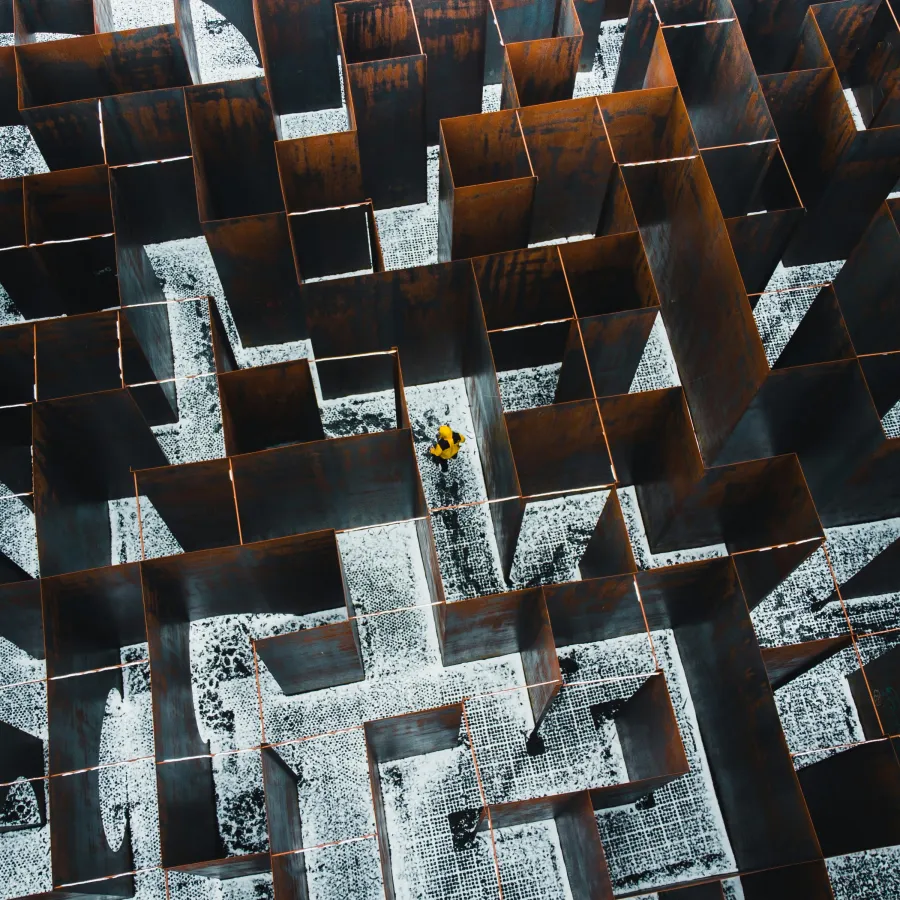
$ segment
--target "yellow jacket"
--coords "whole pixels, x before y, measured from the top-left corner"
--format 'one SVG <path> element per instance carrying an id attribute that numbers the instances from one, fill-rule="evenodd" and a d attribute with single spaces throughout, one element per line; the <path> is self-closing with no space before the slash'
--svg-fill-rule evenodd
<path id="1" fill-rule="evenodd" d="M 465 436 L 454 431 L 448 425 L 442 425 L 439 429 L 437 443 L 428 450 L 432 455 L 442 459 L 452 459 L 458 454 L 460 445 L 466 441 Z"/>

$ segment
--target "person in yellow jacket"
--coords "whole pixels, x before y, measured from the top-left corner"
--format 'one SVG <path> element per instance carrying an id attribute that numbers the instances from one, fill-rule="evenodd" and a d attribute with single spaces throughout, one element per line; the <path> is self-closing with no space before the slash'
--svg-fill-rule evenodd
<path id="1" fill-rule="evenodd" d="M 440 466 L 442 471 L 448 471 L 449 465 L 449 460 L 453 459 L 458 453 L 461 445 L 466 440 L 465 436 L 453 430 L 447 424 L 439 427 L 437 442 L 429 449 L 430 459 L 436 464 Z"/>

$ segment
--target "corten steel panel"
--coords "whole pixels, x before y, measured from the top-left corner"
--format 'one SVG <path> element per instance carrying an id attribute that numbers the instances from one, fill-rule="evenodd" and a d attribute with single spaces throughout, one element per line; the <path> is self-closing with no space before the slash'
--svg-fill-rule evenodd
<path id="1" fill-rule="evenodd" d="M 497 372 L 561 363 L 574 319 L 568 319 L 554 322 L 526 327 L 489 331 L 489 337 L 491 350 Z"/>
<path id="2" fill-rule="evenodd" d="M 83 100 L 21 110 L 20 119 L 29 129 L 48 166 L 52 170 L 105 164 L 98 104 L 97 100 Z"/>
<path id="3" fill-rule="evenodd" d="M 615 483 L 604 437 L 603 427 L 596 404 L 592 399 L 507 413 L 505 415 L 521 488 L 524 496 L 582 490 Z"/>
<path id="4" fill-rule="evenodd" d="M 23 179 L 25 217 L 26 243 L 33 244 L 112 233 L 113 227 L 108 172 L 106 165 L 28 176 Z"/>
<path id="5" fill-rule="evenodd" d="M 146 642 L 139 564 L 131 563 L 41 579 L 41 592 L 46 646 L 47 675 L 50 679 L 109 666 L 118 666 L 121 662 L 120 648 Z M 95 760 L 86 763 L 93 766 Z"/>
<path id="6" fill-rule="evenodd" d="M 103 823 L 98 769 L 49 780 L 50 820 L 50 842 L 53 878 L 56 885 L 73 884 L 132 872 L 134 867 L 131 850 L 130 825 L 126 822 L 124 837 L 119 848 L 115 852 L 109 847 Z M 103 893 L 121 897 L 132 897 L 134 893 L 133 878 L 129 876 L 102 882 Z"/>
<path id="7" fill-rule="evenodd" d="M 159 806 L 161 849 L 161 862 L 166 868 L 223 859 L 225 852 L 219 833 L 214 782 L 211 759 L 206 755 L 195 759 L 183 760 L 156 766 L 157 794 Z"/>
<path id="8" fill-rule="evenodd" d="M 650 676 L 614 716 L 616 730 L 620 740 L 629 780 L 641 781 L 667 775 L 674 776 L 685 774 L 689 768 L 664 675 L 660 673 Z"/>
<path id="9" fill-rule="evenodd" d="M 900 590 L 900 540 L 896 540 L 880 552 L 854 575 L 841 585 L 841 595 L 846 601 L 864 597 L 890 593 Z"/>
<path id="10" fill-rule="evenodd" d="M 184 91 L 178 88 L 147 91 L 133 94 L 108 96 L 101 98 L 103 136 L 107 163 L 111 166 L 123 165 L 191 155 L 191 150 L 185 108 Z"/>
<path id="11" fill-rule="evenodd" d="M 639 233 L 635 231 L 561 245 L 559 249 L 566 278 L 577 314 L 582 317 L 659 306 L 659 300 Z"/>
<path id="12" fill-rule="evenodd" d="M 474 284 L 471 264 L 467 261 L 358 276 L 303 285 L 303 294 L 310 337 L 318 357 L 343 356 L 398 348 L 402 359 L 405 382 L 411 386 L 461 377 L 467 323 Z"/>
<path id="13" fill-rule="evenodd" d="M 612 170 L 600 217 L 596 230 L 596 236 L 609 236 L 629 232 L 637 232 L 638 227 L 634 212 L 620 166 L 616 165 Z"/>
<path id="14" fill-rule="evenodd" d="M 325 439 L 308 359 L 301 359 L 222 374 L 218 376 L 226 454 L 231 455 L 254 452 L 284 445 Z"/>
<path id="15" fill-rule="evenodd" d="M 747 293 L 762 291 L 768 283 L 793 236 L 804 219 L 805 211 L 801 208 L 778 210 L 757 215 L 726 219 L 726 227 Z"/>
<path id="16" fill-rule="evenodd" d="M 203 230 L 243 345 L 247 347 L 305 339 L 307 335 L 287 219 L 283 211 L 203 224 Z"/>
<path id="17" fill-rule="evenodd" d="M 438 253 L 441 260 L 456 259 L 526 247 L 530 233 L 536 180 L 529 158 L 516 111 L 502 110 L 494 113 L 443 120 L 440 126 L 439 244 Z"/>
<path id="18" fill-rule="evenodd" d="M 81 241 L 15 248 L 0 253 L 0 280 L 17 309 L 28 319 L 93 312 L 118 306 L 117 268 L 114 237 L 110 236 Z"/>
<path id="19" fill-rule="evenodd" d="M 507 41 L 504 50 L 501 107 L 507 109 L 571 99 L 582 50 L 582 31 L 573 0 L 562 0 L 557 5 L 557 23 L 554 27 L 552 37 L 512 42 Z"/>
<path id="20" fill-rule="evenodd" d="M 822 529 L 797 458 L 792 454 L 708 469 L 680 504 L 668 510 L 668 515 L 646 515 L 649 544 L 655 553 L 681 548 L 724 543 L 730 552 L 761 548 L 822 536 Z M 647 492 L 638 485 L 638 497 L 643 498 Z"/>
<path id="21" fill-rule="evenodd" d="M 257 77 L 218 85 L 195 85 L 185 89 L 187 116 L 193 152 L 200 220 L 205 222 L 278 212 L 284 209 L 274 148 L 276 129 L 265 80 Z"/>
<path id="22" fill-rule="evenodd" d="M 132 496 L 135 491 L 131 469 L 165 464 L 166 460 L 153 434 L 127 390 L 117 390 L 34 404 L 34 455 L 35 507 L 39 557 L 42 575 L 46 576 L 106 565 L 111 561 L 108 500 Z"/>
<path id="23" fill-rule="evenodd" d="M 0 180 L 0 246 L 5 248 L 18 246 L 26 243 L 24 207 L 23 178 L 19 177 Z"/>
<path id="24" fill-rule="evenodd" d="M 737 571 L 748 608 L 752 610 L 822 545 L 821 541 L 812 540 L 780 547 L 771 548 L 761 552 L 754 551 L 736 554 L 732 557 Z"/>
<path id="25" fill-rule="evenodd" d="M 222 881 L 247 877 L 266 873 L 270 871 L 270 855 L 264 851 L 217 859 L 200 861 L 173 867 L 178 871 L 188 874 Z"/>
<path id="26" fill-rule="evenodd" d="M 659 313 L 658 309 L 653 307 L 585 318 L 579 322 L 597 398 L 628 393 L 644 351 L 652 328 Z"/>
<path id="27" fill-rule="evenodd" d="M 228 460 L 213 460 L 135 471 L 136 490 L 139 496 L 148 498 L 182 548 L 187 552 L 231 545 L 241 543 Z"/>
<path id="28" fill-rule="evenodd" d="M 514 327 L 569 318 L 573 316 L 573 308 L 559 255 L 555 246 L 549 246 L 515 251 L 477 258 L 473 263 L 487 326 L 490 330 Z"/>
<path id="29" fill-rule="evenodd" d="M 36 33 L 45 32 L 77 35 L 92 34 L 95 30 L 94 5 L 92 0 L 8 0 L 7 6 L 15 22 L 15 27 L 8 30 L 15 31 L 16 44 L 34 43 Z M 98 12 L 105 9 L 106 3 L 97 3 Z"/>
<path id="30" fill-rule="evenodd" d="M 855 348 L 859 354 L 877 353 L 900 349 L 900 232 L 887 204 L 881 207 L 834 281 L 834 289 Z"/>
<path id="31" fill-rule="evenodd" d="M 895 743 L 889 740 L 881 740 L 856 746 L 801 769 L 798 776 L 825 857 L 834 856 L 894 845 L 900 841 L 900 772 Z M 866 809 L 865 817 L 858 814 L 860 809 Z"/>
<path id="32" fill-rule="evenodd" d="M 761 75 L 786 71 L 790 65 L 795 53 L 809 5 L 805 0 L 775 0 L 769 3 L 759 3 L 754 0 L 732 0 L 732 5 L 737 16 L 747 43 L 756 71 Z"/>
<path id="33" fill-rule="evenodd" d="M 32 418 L 31 405 L 25 405 L 0 409 L 0 480 L 12 494 L 29 494 L 33 489 L 32 466 Z M 9 562 L 11 576 L 18 573 L 18 567 Z M 30 498 L 24 498 L 30 507 Z"/>
<path id="34" fill-rule="evenodd" d="M 286 208 L 289 213 L 328 208 L 358 203 L 366 199 L 364 194 L 357 132 L 353 130 L 338 133 L 275 141 L 275 150 Z"/>
<path id="35" fill-rule="evenodd" d="M 526 684 L 530 685 L 527 691 L 536 733 L 563 684 L 558 657 L 555 651 L 555 642 L 546 602 L 539 602 L 525 621 L 523 635 L 523 647 L 521 651 L 521 658 Z"/>
<path id="36" fill-rule="evenodd" d="M 397 384 L 394 359 L 396 355 L 388 352 L 382 354 L 319 359 L 315 361 L 322 397 L 325 401 L 357 394 L 390 390 L 396 390 Z"/>
<path id="37" fill-rule="evenodd" d="M 777 140 L 769 140 L 761 143 L 743 144 L 703 149 L 701 154 L 723 216 L 727 219 L 745 215 L 751 212 L 770 208 L 759 195 L 763 183 L 769 174 L 769 169 L 781 161 Z M 783 161 L 780 168 L 790 190 L 785 191 L 785 199 L 793 201 L 789 205 L 798 205 L 799 201 L 793 188 Z M 771 209 L 781 209 L 781 205 L 773 205 Z"/>
<path id="38" fill-rule="evenodd" d="M 421 489 L 410 430 L 404 429 L 297 445 L 234 457 L 232 465 L 243 539 L 250 542 L 327 528 L 346 529 L 406 520 L 422 514 Z"/>
<path id="39" fill-rule="evenodd" d="M 779 900 L 795 896 L 802 896 L 811 900 L 834 900 L 827 868 L 824 861 L 819 860 L 803 864 L 766 871 L 742 875 L 741 880 L 745 900 Z"/>
<path id="40" fill-rule="evenodd" d="M 832 286 L 825 286 L 821 290 L 774 364 L 772 369 L 779 369 L 842 360 L 854 359 L 856 355 Z"/>
<path id="41" fill-rule="evenodd" d="M 595 233 L 606 192 L 613 163 L 600 112 L 592 98 L 569 100 L 562 103 L 525 108 L 519 111 L 520 123 L 534 172 L 537 177 L 530 242 L 534 243 L 555 238 Z"/>
<path id="42" fill-rule="evenodd" d="M 654 520 L 679 503 L 703 477 L 703 467 L 691 429 L 683 392 L 680 387 L 600 399 L 598 403 L 619 483 L 636 485 L 643 514 Z"/>
<path id="43" fill-rule="evenodd" d="M 490 506 L 491 518 L 504 574 L 508 576 L 511 568 L 525 505 L 519 501 L 521 492 L 498 386 L 495 367 L 477 289 L 473 278 L 468 304 L 466 329 L 464 333 L 462 373 L 475 431 L 475 440 L 479 450 L 489 501 L 497 501 Z"/>
<path id="44" fill-rule="evenodd" d="M 423 563 L 428 591 L 439 642 L 443 641 L 443 620 L 440 614 L 442 606 L 446 603 L 446 599 L 435 542 L 433 528 L 430 515 L 416 521 L 415 525 L 419 550 Z"/>
<path id="45" fill-rule="evenodd" d="M 286 763 L 274 747 L 262 747 L 261 756 L 267 819 L 271 853 L 276 854 L 303 848 L 302 827 L 299 810 L 298 776 Z"/>
<path id="46" fill-rule="evenodd" d="M 623 169 L 659 295 L 662 312 L 674 356 L 691 411 L 699 445 L 707 461 L 713 461 L 766 378 L 768 366 L 738 268 L 728 240 L 727 231 L 702 161 L 698 158 L 652 166 L 627 167 Z"/>
<path id="47" fill-rule="evenodd" d="M 22 120 L 18 110 L 18 100 L 17 79 L 15 57 L 15 49 L 11 46 L 0 47 L 0 125 L 22 125 Z"/>
<path id="48" fill-rule="evenodd" d="M 701 884 L 659 892 L 659 897 L 663 900 L 725 900 L 725 895 L 720 881 Z"/>
<path id="49" fill-rule="evenodd" d="M 773 370 L 722 452 L 722 461 L 764 457 L 793 452 L 797 454 L 821 519 L 826 527 L 889 517 L 900 499 L 894 488 L 893 472 L 897 462 L 894 452 L 895 442 L 887 441 L 857 360 Z M 829 412 L 825 417 L 820 414 L 826 406 Z"/>
<path id="50" fill-rule="evenodd" d="M 568 886 L 573 900 L 612 900 L 614 895 L 605 854 L 598 830 L 589 791 L 571 793 L 491 805 L 483 811 L 479 830 L 485 830 L 489 823 L 492 830 L 550 820 L 554 821 L 558 833 L 560 850 L 564 861 Z M 502 885 L 504 872 L 503 862 L 499 859 L 499 877 Z"/>
<path id="51" fill-rule="evenodd" d="M 677 81 L 700 147 L 715 147 L 777 138 L 776 132 L 737 21 L 726 21 L 699 27 L 666 29 L 662 31 Z"/>
<path id="52" fill-rule="evenodd" d="M 14 781 L 19 777 L 28 779 L 42 778 L 44 774 L 43 751 L 43 740 L 6 723 L 2 722 L 0 726 L 0 779 L 4 784 Z"/>
<path id="53" fill-rule="evenodd" d="M 29 324 L 5 326 L 0 331 L 0 405 L 28 403 L 34 399 L 34 326 Z"/>
<path id="54" fill-rule="evenodd" d="M 488 0 L 411 0 L 423 52 L 427 55 L 426 120 L 426 136 L 429 144 L 436 143 L 439 138 L 439 120 L 481 112 L 483 75 Z"/>
<path id="55" fill-rule="evenodd" d="M 20 581 L 0 581 L 0 634 L 17 646 L 21 648 L 37 659 L 43 659 L 45 654 L 41 604 L 41 590 L 39 581 L 26 576 Z"/>
<path id="56" fill-rule="evenodd" d="M 215 298 L 205 297 L 210 321 L 211 339 L 215 371 L 219 373 L 231 372 L 239 369 L 237 362 L 220 313 Z"/>
<path id="57" fill-rule="evenodd" d="M 790 169 L 809 214 L 788 248 L 784 260 L 786 266 L 847 257 L 900 175 L 900 127 L 886 127 L 857 131 L 842 91 L 840 79 L 833 67 L 764 76 L 761 82 Z"/>
<path id="58" fill-rule="evenodd" d="M 613 89 L 616 93 L 639 90 L 643 88 L 651 55 L 660 30 L 657 6 L 650 0 L 633 0 L 627 15 L 628 19 L 626 27 Z"/>
<path id="59" fill-rule="evenodd" d="M 254 642 L 257 653 L 285 695 L 292 696 L 304 692 L 315 691 L 364 680 L 365 674 L 355 619 L 261 639 Z"/>
<path id="60" fill-rule="evenodd" d="M 36 399 L 45 400 L 122 388 L 119 358 L 118 313 L 114 310 L 81 316 L 67 317 L 38 323 L 35 327 L 35 369 L 37 378 Z"/>
<path id="61" fill-rule="evenodd" d="M 168 424 L 178 422 L 177 392 L 174 377 L 174 361 L 169 325 L 167 304 L 157 303 L 119 311 L 120 350 L 123 380 L 126 386 L 131 386 L 131 393 L 148 423 L 152 425 Z"/>
<path id="62" fill-rule="evenodd" d="M 674 87 L 661 87 L 646 90 L 598 96 L 597 101 L 603 114 L 614 158 L 621 165 L 688 156 L 699 153 L 680 91 Z"/>
<path id="63" fill-rule="evenodd" d="M 252 4 L 261 55 L 272 97 L 273 106 L 279 115 L 340 107 L 342 100 L 337 61 L 339 49 L 336 19 L 332 0 L 257 0 Z"/>
<path id="64" fill-rule="evenodd" d="M 793 864 L 821 858 L 820 849 L 788 751 L 769 682 L 733 564 L 726 558 L 639 573 L 637 579 L 650 628 L 673 627 L 720 805 L 739 870 L 751 870 Z"/>
<path id="65" fill-rule="evenodd" d="M 97 765 L 99 760 L 102 728 L 108 695 L 114 689 L 122 696 L 123 686 L 121 668 L 108 668 L 103 670 L 66 678 L 54 678 L 47 681 L 49 772 L 51 776 L 80 770 Z"/>
<path id="66" fill-rule="evenodd" d="M 306 872 L 306 853 L 293 853 L 288 855 L 271 856 L 271 864 L 274 890 L 280 900 L 309 900 Z"/>
<path id="67" fill-rule="evenodd" d="M 377 764 L 451 749 L 459 744 L 462 725 L 463 703 L 458 703 L 392 717 L 365 721 L 364 725 L 367 747 L 371 757 Z"/>
<path id="68" fill-rule="evenodd" d="M 375 269 L 371 242 L 369 222 L 371 203 L 289 215 L 288 222 L 296 265 L 296 276 L 300 281 Z"/>
<path id="69" fill-rule="evenodd" d="M 858 707 L 863 730 L 867 739 L 879 738 L 882 734 L 892 736 L 900 735 L 900 648 L 895 647 L 868 662 L 860 669 L 848 676 L 848 681 L 854 700 Z"/>
<path id="70" fill-rule="evenodd" d="M 189 62 L 193 36 L 186 37 L 172 24 L 115 32 L 88 35 L 43 43 L 16 46 L 16 57 L 19 75 L 19 107 L 24 109 L 141 91 L 190 85 L 192 80 Z"/>
<path id="71" fill-rule="evenodd" d="M 579 564 L 579 570 L 584 578 L 601 578 L 636 571 L 636 565 L 617 493 L 613 489 L 609 494 L 599 519 Z"/>
<path id="72" fill-rule="evenodd" d="M 761 648 L 762 656 L 772 688 L 776 690 L 852 644 L 850 633 L 842 636 L 822 639 L 784 646 Z"/>
<path id="73" fill-rule="evenodd" d="M 411 4 L 405 0 L 358 0 L 352 3 L 335 4 L 343 59 L 358 132 L 364 189 L 377 208 L 389 208 L 425 202 L 427 198 L 425 139 L 426 59 L 418 36 Z"/>
<path id="74" fill-rule="evenodd" d="M 366 748 L 370 791 L 371 791 L 376 829 L 376 835 L 385 900 L 395 900 L 395 892 L 391 859 L 391 852 L 379 766 L 370 746 L 367 741 Z"/>

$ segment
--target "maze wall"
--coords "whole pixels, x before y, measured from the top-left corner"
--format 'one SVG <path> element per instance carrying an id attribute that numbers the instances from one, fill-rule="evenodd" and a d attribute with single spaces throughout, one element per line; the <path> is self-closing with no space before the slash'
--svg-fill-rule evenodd
<path id="1" fill-rule="evenodd" d="M 64 900 L 602 900 L 613 897 L 754 900 L 865 900 L 900 897 L 900 264 L 900 25 L 885 0 L 447 0 L 0 0 L 0 897 Z M 468 438 L 446 474 L 429 462 L 428 447 L 445 422 Z"/>

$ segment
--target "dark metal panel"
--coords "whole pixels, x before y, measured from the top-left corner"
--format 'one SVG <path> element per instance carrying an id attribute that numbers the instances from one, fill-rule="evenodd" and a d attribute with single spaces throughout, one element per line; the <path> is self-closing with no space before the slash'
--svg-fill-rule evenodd
<path id="1" fill-rule="evenodd" d="M 599 642 L 632 635 L 646 634 L 646 626 L 633 577 L 629 574 L 599 579 L 591 579 L 543 588 L 557 646 L 562 647 L 574 644 Z"/>
<path id="2" fill-rule="evenodd" d="M 735 554 L 732 558 L 736 568 L 748 608 L 752 610 L 821 546 L 821 542 L 813 540 L 764 550 Z"/>
<path id="3" fill-rule="evenodd" d="M 637 579 L 651 628 L 654 610 L 663 605 L 672 624 L 731 845 L 740 871 L 800 863 L 822 857 L 783 734 L 775 702 L 733 564 L 728 558 L 639 573 Z M 768 790 L 760 791 L 759 784 L 767 784 Z"/>
<path id="4" fill-rule="evenodd" d="M 854 349 L 832 286 L 825 286 L 820 291 L 772 368 L 779 369 L 855 358 Z"/>
<path id="5" fill-rule="evenodd" d="M 262 747 L 261 756 L 270 849 L 271 854 L 286 853 L 293 850 L 301 849 L 303 845 L 302 830 L 299 808 L 298 775 L 287 765 L 275 747 Z"/>
<path id="6" fill-rule="evenodd" d="M 700 448 L 708 460 L 714 460 L 768 374 L 768 366 L 737 264 L 728 242 L 727 232 L 701 159 L 692 159 L 658 166 L 628 167 L 624 171 L 659 296 L 663 317 L 690 409 Z"/>
<path id="7" fill-rule="evenodd" d="M 567 100 L 572 96 L 581 53 L 582 41 L 581 27 L 574 12 L 573 0 L 563 0 L 575 24 L 568 31 L 568 35 L 544 39 L 521 41 L 507 44 L 505 48 L 504 73 L 504 89 L 508 80 L 515 86 L 515 97 L 502 103 L 503 109 Z"/>
<path id="8" fill-rule="evenodd" d="M 750 293 L 761 292 L 768 283 L 792 238 L 805 217 L 805 210 L 797 208 L 726 219 L 725 223 L 746 291 Z"/>
<path id="9" fill-rule="evenodd" d="M 58 886 L 130 873 L 133 869 L 130 835 L 130 827 L 126 821 L 124 838 L 119 849 L 115 851 L 110 849 L 103 826 L 98 769 L 49 780 L 50 822 L 50 840 L 53 880 Z M 134 893 L 133 879 L 129 876 L 104 882 L 102 892 L 121 897 L 132 897 Z"/>
<path id="10" fill-rule="evenodd" d="M 253 643 L 256 651 L 284 693 L 289 696 L 364 680 L 365 673 L 356 629 L 350 621 L 346 621 L 257 640 Z"/>
<path id="11" fill-rule="evenodd" d="M 269 214 L 204 223 L 203 230 L 208 243 L 243 345 L 248 347 L 307 338 L 301 294 L 298 285 L 286 215 L 282 211 Z"/>
<path id="12" fill-rule="evenodd" d="M 0 180 L 0 244 L 3 248 L 18 246 L 26 243 L 23 185 L 25 180 L 20 177 Z"/>
<path id="13" fill-rule="evenodd" d="M 659 313 L 658 308 L 649 307 L 582 319 L 579 322 L 596 395 L 602 397 L 628 393 L 641 360 L 651 331 Z"/>
<path id="14" fill-rule="evenodd" d="M 421 489 L 410 432 L 405 429 L 295 445 L 232 458 L 234 481 L 244 541 L 255 541 L 327 528 L 339 529 L 370 526 L 409 519 L 417 516 L 417 498 Z"/>
<path id="15" fill-rule="evenodd" d="M 606 446 L 603 429 L 596 404 L 592 399 L 505 413 L 516 468 L 524 496 L 580 490 L 613 484 L 615 480 Z"/>
<path id="16" fill-rule="evenodd" d="M 458 745 L 462 726 L 463 703 L 449 705 L 387 718 L 365 721 L 364 726 L 367 745 L 372 759 L 378 764 L 414 756 L 424 755 L 452 748 Z"/>
<path id="17" fill-rule="evenodd" d="M 596 230 L 597 236 L 614 235 L 627 232 L 636 232 L 638 227 L 634 212 L 620 166 L 616 164 L 611 173 L 606 195 Z"/>
<path id="18" fill-rule="evenodd" d="M 265 78 L 229 82 L 217 85 L 195 85 L 185 89 L 186 108 L 198 189 L 198 202 L 201 221 L 231 219 L 280 211 L 284 209 L 274 147 L 276 131 Z"/>
<path id="19" fill-rule="evenodd" d="M 227 460 L 212 460 L 137 471 L 135 475 L 138 494 L 149 499 L 180 545 L 187 552 L 237 544 L 240 540 L 234 497 Z"/>
<path id="20" fill-rule="evenodd" d="M 426 58 L 420 43 L 411 4 L 402 0 L 358 0 L 354 3 L 337 3 L 336 8 L 350 96 L 358 132 L 365 193 L 378 209 L 426 202 L 427 197 L 425 135 Z"/>
<path id="21" fill-rule="evenodd" d="M 101 165 L 105 162 L 97 100 L 84 100 L 21 110 L 21 120 L 29 129 L 48 166 L 52 170 Z"/>
<path id="22" fill-rule="evenodd" d="M 804 864 L 742 875 L 741 884 L 744 892 L 745 900 L 779 900 L 783 897 L 802 896 L 811 900 L 834 900 L 831 884 L 825 861 L 817 860 Z"/>
<path id="23" fill-rule="evenodd" d="M 760 85 L 738 23 L 732 20 L 698 27 L 666 29 L 662 31 L 677 81 L 690 117 L 699 147 L 713 147 L 772 139 L 777 137 Z"/>
<path id="24" fill-rule="evenodd" d="M 37 659 L 41 659 L 45 656 L 41 606 L 41 596 L 40 581 L 33 579 L 23 573 L 23 580 L 15 582 L 9 581 L 0 582 L 0 627 L 5 638 Z M 43 761 L 39 769 L 38 775 L 43 775 Z"/>
<path id="25" fill-rule="evenodd" d="M 801 769 L 797 774 L 825 857 L 836 856 L 894 845 L 900 842 L 900 765 L 891 741 L 881 740 L 856 746 Z M 860 809 L 866 809 L 866 816 L 858 815 Z"/>
<path id="26" fill-rule="evenodd" d="M 148 424 L 154 425 L 175 423 L 179 417 L 173 355 L 168 316 L 168 305 L 163 303 L 150 304 L 119 310 L 119 329 L 122 372 L 125 385 L 141 385 L 130 389 Z M 157 384 L 146 384 L 154 381 L 162 381 Z"/>
<path id="27" fill-rule="evenodd" d="M 33 491 L 32 458 L 32 412 L 31 405 L 0 408 L 0 480 L 13 494 L 29 494 Z M 7 561 L 4 567 L 6 571 L 6 580 L 17 580 L 26 576 L 13 562 Z M 23 498 L 30 505 L 29 498 Z"/>
<path id="28" fill-rule="evenodd" d="M 118 314 L 115 310 L 80 316 L 72 316 L 41 322 L 35 326 L 35 369 L 37 377 L 36 399 L 45 400 L 122 388 L 119 358 Z"/>
<path id="29" fill-rule="evenodd" d="M 365 200 L 360 160 L 358 133 L 354 130 L 334 134 L 318 135 L 291 140 L 276 141 L 275 149 L 287 212 L 301 212 L 359 203 Z"/>
<path id="30" fill-rule="evenodd" d="M 573 795 L 569 803 L 558 809 L 554 817 L 570 889 L 574 900 L 613 900 L 613 891 L 604 849 L 599 834 L 589 793 L 581 792 Z"/>
<path id="31" fill-rule="evenodd" d="M 659 306 L 659 301 L 640 235 L 635 231 L 561 245 L 559 249 L 566 278 L 577 314 L 583 317 Z"/>
<path id="32" fill-rule="evenodd" d="M 191 155 L 191 149 L 185 109 L 184 91 L 177 88 L 101 97 L 102 122 L 106 160 L 110 166 L 116 166 Z"/>
<path id="33" fill-rule="evenodd" d="M 28 403 L 34 400 L 34 326 L 29 324 L 5 326 L 0 331 L 0 405 Z"/>
<path id="34" fill-rule="evenodd" d="M 426 93 L 426 135 L 428 144 L 437 143 L 439 135 L 439 123 L 441 119 L 480 113 L 482 101 L 482 74 L 484 66 L 487 4 L 486 0 L 413 0 L 412 5 L 422 48 L 427 57 L 428 75 Z"/>
<path id="35" fill-rule="evenodd" d="M 561 237 L 594 233 L 606 193 L 613 162 L 600 113 L 592 97 L 581 100 L 569 100 L 562 103 L 526 108 L 519 110 L 519 118 L 534 173 L 538 179 L 536 188 L 530 241 L 534 243 Z"/>
<path id="36" fill-rule="evenodd" d="M 147 640 L 143 608 L 139 564 L 132 563 L 41 579 L 41 591 L 46 649 L 47 676 L 51 679 L 108 666 L 118 666 L 121 661 L 120 647 L 143 643 Z M 93 758 L 84 765 L 93 765 L 97 761 Z"/>
<path id="37" fill-rule="evenodd" d="M 284 445 L 325 439 L 308 359 L 293 361 L 220 374 L 218 378 L 226 452 L 229 455 L 265 450 Z"/>
<path id="38" fill-rule="evenodd" d="M 222 859 L 225 853 L 219 833 L 211 758 L 206 755 L 198 758 L 156 765 L 157 791 L 160 821 L 161 859 L 163 866 L 169 868 Z"/>
<path id="39" fill-rule="evenodd" d="M 900 648 L 896 646 L 867 663 L 861 668 L 846 677 L 867 739 L 879 738 L 883 735 L 900 735 L 900 667 Z"/>
<path id="40" fill-rule="evenodd" d="M 773 690 L 776 690 L 823 662 L 839 651 L 851 646 L 852 640 L 849 633 L 842 636 L 810 641 L 792 645 L 775 647 L 765 647 L 761 649 L 762 658 Z"/>
<path id="41" fill-rule="evenodd" d="M 600 517 L 579 564 L 579 570 L 584 578 L 601 578 L 636 571 L 636 565 L 616 490 L 611 490 Z"/>
<path id="42" fill-rule="evenodd" d="M 279 115 L 339 107 L 342 101 L 337 59 L 339 51 L 337 28 L 333 0 L 257 0 L 253 4 L 261 55 L 272 97 L 273 106 Z"/>
<path id="43" fill-rule="evenodd" d="M 369 211 L 371 204 L 354 205 L 287 216 L 296 263 L 297 278 L 302 280 L 332 276 L 374 269 L 370 246 Z"/>
<path id="44" fill-rule="evenodd" d="M 163 464 L 167 461 L 134 401 L 125 389 L 42 402 L 34 404 L 34 446 L 35 508 L 41 571 L 46 576 L 110 564 L 110 547 L 108 500 L 131 496 L 135 489 L 131 469 Z"/>
<path id="45" fill-rule="evenodd" d="M 699 153 L 686 108 L 677 87 L 659 87 L 601 96 L 596 99 L 603 115 L 614 158 L 620 165 L 688 156 Z"/>

